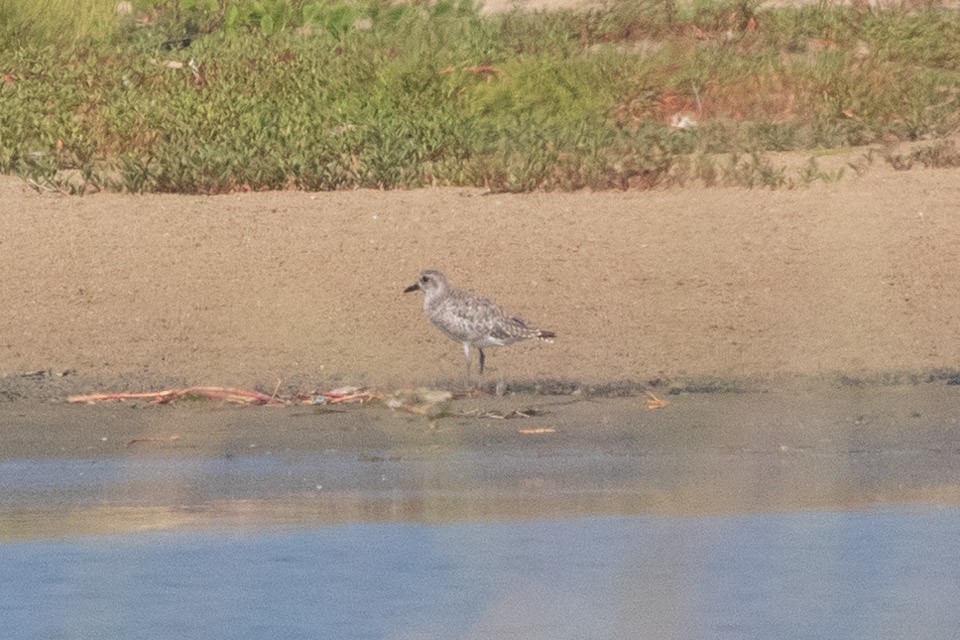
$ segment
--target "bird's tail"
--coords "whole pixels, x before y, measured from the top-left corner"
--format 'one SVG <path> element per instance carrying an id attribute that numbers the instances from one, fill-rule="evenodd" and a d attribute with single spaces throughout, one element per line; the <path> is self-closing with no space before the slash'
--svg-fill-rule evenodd
<path id="1" fill-rule="evenodd" d="M 535 337 L 548 343 L 552 343 L 556 337 L 555 332 L 546 330 L 537 330 Z"/>

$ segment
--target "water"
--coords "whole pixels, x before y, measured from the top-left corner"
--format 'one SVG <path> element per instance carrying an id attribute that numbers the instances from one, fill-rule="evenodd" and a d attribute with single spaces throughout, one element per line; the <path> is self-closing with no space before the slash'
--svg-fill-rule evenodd
<path id="1" fill-rule="evenodd" d="M 664 515 L 649 513 L 651 503 L 630 474 L 616 472 L 601 485 L 574 492 L 557 478 L 587 478 L 575 461 L 524 459 L 475 462 L 471 476 L 486 477 L 497 467 L 513 485 L 458 486 L 446 472 L 436 486 L 423 480 L 452 462 L 370 463 L 351 469 L 357 458 L 332 455 L 322 466 L 316 458 L 172 459 L 7 461 L 0 469 L 0 638 L 40 640 L 210 638 L 505 639 L 708 638 L 713 639 L 960 638 L 960 509 L 907 502 L 860 507 Z M 339 490 L 317 489 L 318 477 L 305 475 L 317 467 Z M 602 467 L 615 469 L 623 461 L 603 459 Z M 749 476 L 758 472 L 747 459 L 741 465 Z M 610 491 L 628 497 L 611 502 Z M 674 482 L 661 468 L 655 475 Z"/>
<path id="2" fill-rule="evenodd" d="M 856 513 L 825 512 L 692 517 L 616 516 L 446 524 L 374 523 L 241 532 L 167 531 L 0 544 L 0 611 L 5 637 L 30 639 L 149 638 L 636 638 L 960 638 L 960 511 L 919 508 Z"/>

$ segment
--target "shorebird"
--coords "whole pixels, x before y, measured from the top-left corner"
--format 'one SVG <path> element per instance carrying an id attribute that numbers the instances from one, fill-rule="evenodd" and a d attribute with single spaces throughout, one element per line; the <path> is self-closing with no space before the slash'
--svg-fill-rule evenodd
<path id="1" fill-rule="evenodd" d="M 421 272 L 416 282 L 405 289 L 404 293 L 420 290 L 424 293 L 424 312 L 430 320 L 440 331 L 453 340 L 462 344 L 466 360 L 467 374 L 469 379 L 471 370 L 471 347 L 476 348 L 479 355 L 479 375 L 483 375 L 485 359 L 484 347 L 503 346 L 522 340 L 535 338 L 551 343 L 555 337 L 555 332 L 530 328 L 522 318 L 508 315 L 490 300 L 452 287 L 442 272 L 434 270 L 426 270 Z"/>

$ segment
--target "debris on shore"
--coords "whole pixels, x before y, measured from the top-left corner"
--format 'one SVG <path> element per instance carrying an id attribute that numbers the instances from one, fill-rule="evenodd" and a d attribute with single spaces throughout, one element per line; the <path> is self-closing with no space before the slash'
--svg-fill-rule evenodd
<path id="1" fill-rule="evenodd" d="M 153 404 L 166 404 L 178 399 L 213 399 L 242 404 L 256 405 L 277 404 L 282 405 L 287 403 L 275 395 L 269 395 L 251 390 L 239 388 L 200 386 L 180 388 L 173 388 L 148 392 L 119 392 L 73 395 L 67 398 L 67 402 L 92 404 L 105 401 L 128 400 L 146 400 Z"/>

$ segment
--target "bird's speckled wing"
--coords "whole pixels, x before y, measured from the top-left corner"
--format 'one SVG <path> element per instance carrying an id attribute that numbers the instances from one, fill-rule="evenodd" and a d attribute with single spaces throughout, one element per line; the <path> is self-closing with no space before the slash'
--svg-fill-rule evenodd
<path id="1" fill-rule="evenodd" d="M 537 332 L 526 325 L 522 319 L 509 316 L 488 299 L 479 297 L 458 290 L 454 290 L 436 302 L 429 314 L 434 324 L 451 339 L 477 346 L 502 346 L 523 339 L 536 337 Z"/>

